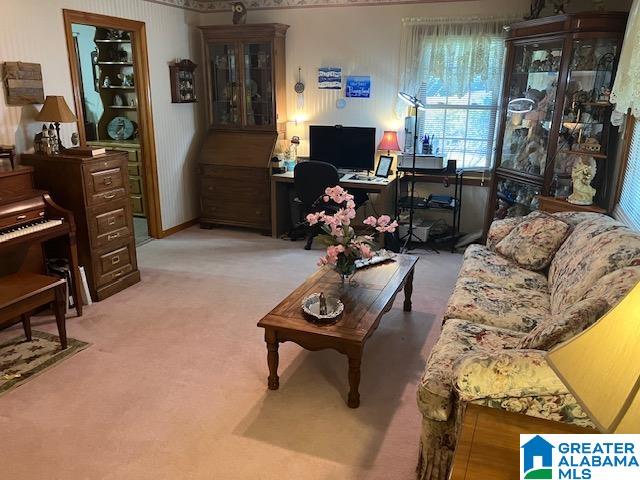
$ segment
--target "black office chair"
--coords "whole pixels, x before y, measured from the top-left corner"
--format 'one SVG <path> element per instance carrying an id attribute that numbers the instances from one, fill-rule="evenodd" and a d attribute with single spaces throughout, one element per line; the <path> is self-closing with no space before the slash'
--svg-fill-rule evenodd
<path id="1" fill-rule="evenodd" d="M 294 169 L 294 186 L 296 191 L 297 199 L 301 204 L 304 216 L 324 210 L 337 210 L 334 205 L 329 205 L 321 200 L 327 187 L 333 187 L 339 183 L 340 176 L 335 166 L 325 162 L 313 161 L 304 161 L 296 165 Z M 320 231 L 320 225 L 308 226 L 306 237 L 305 249 L 310 250 L 314 238 Z"/>

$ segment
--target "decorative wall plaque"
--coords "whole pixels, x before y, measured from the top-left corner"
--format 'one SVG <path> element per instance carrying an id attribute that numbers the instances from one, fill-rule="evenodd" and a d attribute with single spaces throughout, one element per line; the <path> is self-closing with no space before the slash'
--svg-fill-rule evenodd
<path id="1" fill-rule="evenodd" d="M 12 62 L 5 62 L 3 68 L 3 78 L 7 93 L 7 105 L 15 105 L 44 104 L 44 94 L 41 69 L 41 65 L 36 63 Z"/>

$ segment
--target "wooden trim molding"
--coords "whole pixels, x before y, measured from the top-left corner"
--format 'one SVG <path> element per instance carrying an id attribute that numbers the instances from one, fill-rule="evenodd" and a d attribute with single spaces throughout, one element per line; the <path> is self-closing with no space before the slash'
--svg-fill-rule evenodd
<path id="1" fill-rule="evenodd" d="M 198 224 L 199 220 L 198 218 L 193 219 L 165 230 L 163 230 L 159 238 L 165 238 L 169 236 L 179 232 L 190 227 Z"/>
<path id="2" fill-rule="evenodd" d="M 73 41 L 72 24 L 82 24 L 128 31 L 132 31 L 132 50 L 134 58 L 134 72 L 138 97 L 140 142 L 145 184 L 145 189 L 144 193 L 146 202 L 149 233 L 151 237 L 160 238 L 163 232 L 162 227 L 157 169 L 157 159 L 156 155 L 149 73 L 149 64 L 145 23 L 133 20 L 85 12 L 63 9 L 64 26 L 77 120 L 80 143 L 86 146 L 86 141 L 80 84 L 81 82 L 77 56 Z"/>
<path id="3" fill-rule="evenodd" d="M 460 2 L 466 0 L 252 0 L 247 6 L 247 10 L 261 10 L 280 9 L 303 8 L 336 7 L 359 6 L 372 6 L 395 5 L 425 3 Z M 145 0 L 149 2 L 166 5 L 192 11 L 208 13 L 231 12 L 230 3 L 226 0 Z"/>

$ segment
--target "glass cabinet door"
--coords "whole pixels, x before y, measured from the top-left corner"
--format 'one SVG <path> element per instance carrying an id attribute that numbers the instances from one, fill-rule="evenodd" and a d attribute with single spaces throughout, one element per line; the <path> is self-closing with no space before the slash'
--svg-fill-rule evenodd
<path id="1" fill-rule="evenodd" d="M 572 47 L 572 52 L 565 92 L 562 123 L 558 140 L 557 157 L 554 167 L 555 173 L 559 178 L 570 177 L 573 166 L 579 161 L 596 167 L 597 160 L 607 159 L 607 142 L 609 121 L 612 109 L 609 99 L 614 77 L 614 69 L 618 52 L 618 40 L 602 38 L 576 39 Z"/>
<path id="2" fill-rule="evenodd" d="M 223 44 L 209 43 L 211 82 L 211 110 L 214 124 L 220 126 L 241 126 L 240 104 L 241 100 L 240 79 L 238 68 L 238 53 L 236 44 Z"/>
<path id="3" fill-rule="evenodd" d="M 562 52 L 562 40 L 544 43 L 520 45 L 515 46 L 514 70 L 511 74 L 509 86 L 509 100 L 506 113 L 501 162 L 501 167 L 533 175 L 543 176 L 545 170 L 557 90 Z"/>
<path id="4" fill-rule="evenodd" d="M 249 126 L 272 126 L 274 122 L 273 102 L 272 65 L 271 45 L 268 41 L 264 43 L 247 43 L 243 45 L 244 69 L 244 125 Z"/>
<path id="5" fill-rule="evenodd" d="M 501 219 L 515 217 L 526 216 L 531 212 L 538 209 L 538 203 L 537 196 L 541 193 L 539 187 L 508 179 L 500 178 L 497 184 L 497 195 L 494 215 L 494 219 Z"/>

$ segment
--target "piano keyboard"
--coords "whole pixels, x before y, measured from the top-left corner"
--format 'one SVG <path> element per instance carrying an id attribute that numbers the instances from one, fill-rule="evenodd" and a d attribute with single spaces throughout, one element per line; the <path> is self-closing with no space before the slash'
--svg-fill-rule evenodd
<path id="1" fill-rule="evenodd" d="M 0 243 L 19 237 L 27 235 L 50 228 L 60 225 L 64 222 L 60 219 L 52 219 L 50 220 L 40 220 L 34 223 L 26 224 L 18 226 L 12 227 L 6 230 L 0 230 Z"/>

